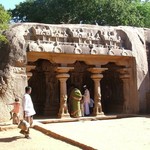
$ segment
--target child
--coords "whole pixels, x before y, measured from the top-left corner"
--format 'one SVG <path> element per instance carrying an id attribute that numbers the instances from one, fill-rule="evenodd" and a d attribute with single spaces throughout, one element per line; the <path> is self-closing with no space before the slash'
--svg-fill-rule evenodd
<path id="1" fill-rule="evenodd" d="M 16 98 L 14 103 L 7 104 L 9 105 L 13 105 L 14 109 L 13 107 L 13 110 L 10 111 L 10 116 L 11 116 L 10 120 L 13 119 L 13 124 L 18 124 L 19 122 L 19 113 L 20 107 L 20 103 L 18 98 Z"/>

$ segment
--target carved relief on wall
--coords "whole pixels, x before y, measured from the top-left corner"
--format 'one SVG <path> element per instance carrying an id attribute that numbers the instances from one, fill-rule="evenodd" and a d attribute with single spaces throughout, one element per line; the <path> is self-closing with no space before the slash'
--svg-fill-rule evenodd
<path id="1" fill-rule="evenodd" d="M 82 92 L 83 89 L 83 85 L 87 84 L 86 85 L 90 88 L 91 88 L 91 89 L 93 93 L 93 82 L 90 76 L 91 76 L 90 72 L 87 71 L 88 68 L 92 66 L 89 66 L 83 62 L 78 61 L 73 64 L 72 65 L 74 68 L 74 70 L 70 71 L 70 78 L 67 80 L 68 92 L 69 90 L 70 85 L 74 84 L 75 85 L 81 90 L 82 93 L 83 91 Z M 93 94 L 94 93 L 90 94 L 93 95 Z"/>
<path id="2" fill-rule="evenodd" d="M 39 25 L 35 25 L 26 31 L 24 36 L 28 46 L 28 51 L 41 51 L 45 52 L 62 53 L 69 53 L 82 54 L 80 53 L 87 54 L 103 54 L 108 55 L 114 53 L 114 55 L 121 55 L 122 50 L 122 45 L 124 45 L 128 43 L 123 43 L 124 41 L 119 33 L 114 29 L 106 29 L 102 28 L 98 29 L 85 28 L 81 27 L 81 28 L 77 27 L 75 28 L 67 27 Z M 131 55 L 129 51 L 130 50 L 125 49 L 125 50 L 128 55 Z M 67 50 L 66 46 L 71 46 L 70 50 Z M 120 53 L 116 53 L 115 50 L 120 51 Z M 109 52 L 110 49 L 112 53 Z"/>
<path id="3" fill-rule="evenodd" d="M 33 101 L 37 110 L 37 113 L 42 115 L 43 114 L 51 115 L 55 113 L 56 114 L 58 113 L 59 103 L 59 83 L 57 78 L 56 77 L 56 72 L 54 71 L 56 66 L 55 64 L 51 64 L 48 60 L 37 60 L 39 61 L 35 62 L 36 67 L 35 70 L 32 70 L 33 76 L 30 78 L 29 83 L 33 90 L 32 91 L 32 95 Z"/>
<path id="4" fill-rule="evenodd" d="M 123 99 L 124 101 L 123 94 L 123 83 L 121 79 L 120 78 L 120 73 L 117 71 L 123 66 L 117 66 L 116 64 L 112 63 L 108 63 L 107 65 L 103 65 L 109 69 L 103 73 L 103 77 L 101 81 L 101 89 L 102 99 L 102 103 L 103 109 L 105 113 L 112 112 L 122 112 L 123 104 Z"/>

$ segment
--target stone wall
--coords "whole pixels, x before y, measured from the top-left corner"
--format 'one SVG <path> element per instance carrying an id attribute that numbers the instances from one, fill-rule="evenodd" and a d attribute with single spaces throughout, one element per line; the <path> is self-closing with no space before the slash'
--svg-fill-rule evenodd
<path id="1" fill-rule="evenodd" d="M 144 30 L 145 34 L 146 47 L 148 60 L 148 66 L 149 74 L 150 76 L 150 29 L 146 29 Z M 150 90 L 147 94 L 147 104 L 146 102 L 147 108 L 147 113 L 150 113 Z"/>
<path id="2" fill-rule="evenodd" d="M 10 27 L 6 34 L 8 41 L 8 43 L 1 43 L 0 46 L 0 122 L 9 120 L 10 116 L 9 112 L 11 111 L 13 107 L 7 104 L 14 102 L 14 101 L 16 97 L 20 99 L 21 103 L 24 92 L 24 88 L 27 84 L 26 67 L 25 69 L 26 59 L 26 50 L 24 49 L 25 43 L 23 35 L 23 34 L 20 33 L 25 29 L 21 28 L 12 28 Z"/>
<path id="3" fill-rule="evenodd" d="M 26 66 L 27 60 L 27 56 L 26 58 L 27 51 L 42 51 L 54 53 L 70 53 L 81 54 L 79 53 L 90 55 L 94 54 L 101 55 L 127 55 L 135 57 L 136 68 L 135 69 L 136 74 L 134 75 L 137 80 L 138 99 L 136 105 L 138 105 L 138 101 L 140 102 L 139 108 L 139 112 L 146 112 L 146 94 L 149 90 L 149 77 L 147 55 L 149 59 L 149 53 L 150 47 L 148 46 L 150 42 L 150 30 L 148 29 L 139 28 L 123 26 L 115 27 L 106 27 L 90 25 L 53 25 L 30 23 L 22 23 L 20 24 L 14 24 L 7 30 L 6 35 L 9 42 L 6 44 L 0 42 L 0 122 L 9 120 L 9 111 L 11 110 L 11 106 L 7 106 L 6 104 L 14 101 L 15 97 L 19 97 L 21 101 L 24 93 L 24 89 L 27 84 Z M 40 31 L 39 37 L 43 37 L 42 41 L 46 41 L 42 47 L 37 43 L 41 41 L 36 37 L 38 31 Z M 72 42 L 77 43 L 72 47 Z M 100 46 L 94 46 L 99 42 Z M 89 50 L 89 52 L 85 51 L 85 47 Z M 63 43 L 67 42 L 67 47 Z M 65 38 L 71 41 L 66 41 L 65 42 Z M 42 33 L 38 28 L 42 29 Z M 99 38 L 103 39 L 100 42 Z M 62 45 L 59 45 L 59 41 L 62 44 Z M 147 49 L 145 48 L 147 43 Z M 107 38 L 112 37 L 111 39 Z M 85 46 L 85 42 L 87 42 Z M 72 51 L 68 50 L 72 49 Z"/>
<path id="4" fill-rule="evenodd" d="M 135 57 L 136 63 L 137 81 L 137 86 L 139 102 L 140 102 L 139 107 L 140 112 L 144 113 L 146 110 L 146 94 L 149 90 L 149 79 L 148 64 L 146 50 L 146 36 L 144 31 L 145 30 L 141 28 L 137 28 L 127 27 L 129 28 L 125 28 L 125 30 L 128 36 L 130 41 L 131 41 L 132 45 L 133 56 Z"/>

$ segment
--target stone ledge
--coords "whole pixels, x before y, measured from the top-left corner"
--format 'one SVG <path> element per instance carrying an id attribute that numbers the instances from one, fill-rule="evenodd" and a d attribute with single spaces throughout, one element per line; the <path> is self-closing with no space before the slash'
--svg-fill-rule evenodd
<path id="1" fill-rule="evenodd" d="M 51 123 L 55 123 L 68 122 L 84 121 L 92 121 L 101 120 L 116 119 L 130 117 L 135 117 L 140 115 L 132 114 L 118 114 L 116 115 L 99 115 L 95 117 L 95 116 L 82 117 L 78 118 L 66 118 L 56 119 L 58 118 L 52 119 L 39 119 L 38 122 L 45 124 Z"/>
<path id="2" fill-rule="evenodd" d="M 122 118 L 133 117 L 138 117 L 143 115 L 131 114 L 119 114 L 117 115 L 100 115 L 96 117 L 92 116 L 87 117 L 73 118 L 63 118 L 59 119 L 57 118 L 49 119 L 51 118 L 47 119 L 34 119 L 34 120 L 36 124 L 35 126 L 37 126 L 37 124 L 42 124 L 57 123 L 69 122 L 84 121 L 92 121 L 101 120 L 116 119 Z M 9 122 L 3 122 L 5 123 L 0 123 L 0 131 L 6 131 L 11 129 L 15 129 L 19 126 L 13 124 Z"/>
<path id="3" fill-rule="evenodd" d="M 34 129 L 35 129 L 47 135 L 56 139 L 61 140 L 70 144 L 78 147 L 82 149 L 91 150 L 96 150 L 96 149 L 90 146 L 88 146 L 86 145 L 71 139 L 58 134 L 53 132 L 49 130 L 44 128 L 43 125 L 37 124 L 39 125 L 34 125 Z"/>

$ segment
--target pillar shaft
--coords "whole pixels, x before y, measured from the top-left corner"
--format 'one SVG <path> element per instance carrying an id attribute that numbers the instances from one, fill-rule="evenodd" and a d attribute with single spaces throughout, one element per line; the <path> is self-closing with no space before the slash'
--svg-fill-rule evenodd
<path id="1" fill-rule="evenodd" d="M 49 76 L 48 77 L 49 73 L 46 72 L 45 74 L 46 84 L 46 102 L 45 103 L 46 105 L 49 104 L 50 100 L 49 97 L 50 90 L 49 92 L 49 84 L 50 84 L 48 80 Z"/>
<path id="2" fill-rule="evenodd" d="M 60 84 L 60 106 L 58 116 L 60 118 L 64 117 L 68 117 L 69 116 L 67 104 L 67 89 L 66 82 L 69 77 L 69 74 L 66 74 L 65 73 L 57 75 L 58 80 L 59 78 Z"/>
<path id="3" fill-rule="evenodd" d="M 102 77 L 102 75 L 98 74 L 94 74 L 96 75 L 92 75 L 91 78 L 93 79 L 94 83 L 94 104 L 93 115 L 96 116 L 104 113 L 102 111 L 101 100 L 101 92 L 100 81 Z"/>
<path id="4" fill-rule="evenodd" d="M 88 71 L 90 71 L 92 73 L 91 78 L 93 79 L 94 83 L 94 104 L 93 115 L 95 116 L 105 114 L 102 112 L 101 97 L 101 92 L 100 81 L 103 77 L 103 75 L 101 73 L 106 70 L 108 69 L 106 68 L 89 68 Z"/>
<path id="5" fill-rule="evenodd" d="M 67 89 L 66 82 L 68 78 L 61 78 L 59 79 L 60 83 L 60 96 L 65 95 L 67 95 Z M 66 75 L 67 75 L 67 74 L 66 73 Z"/>
<path id="6" fill-rule="evenodd" d="M 124 69 L 120 69 L 120 74 L 121 72 L 120 78 L 122 79 L 123 83 L 123 94 L 124 98 L 123 107 L 123 113 L 130 113 L 131 109 L 130 102 L 130 75 L 131 69 L 129 68 L 122 68 Z"/>
<path id="7" fill-rule="evenodd" d="M 68 117 L 70 116 L 68 112 L 67 101 L 67 97 L 68 99 L 67 94 L 67 87 L 66 83 L 67 79 L 71 76 L 68 74 L 69 70 L 71 70 L 74 68 L 72 67 L 57 67 L 55 71 L 59 72 L 58 73 L 58 75 L 56 76 L 60 82 L 60 106 L 58 116 L 60 118 L 64 117 Z"/>
<path id="8" fill-rule="evenodd" d="M 50 115 L 50 106 L 51 108 L 50 103 L 50 98 L 51 100 L 50 94 L 51 90 L 50 92 L 50 87 L 49 83 L 50 85 L 49 80 L 49 72 L 45 72 L 44 75 L 45 73 L 46 88 L 45 91 L 46 89 L 46 99 L 44 109 L 44 115 Z"/>
<path id="9" fill-rule="evenodd" d="M 130 111 L 130 106 L 129 102 L 130 98 L 130 88 L 129 81 L 129 77 L 123 76 L 121 76 L 121 78 L 123 82 L 123 92 L 124 98 L 123 109 L 123 113 L 129 113 Z"/>

